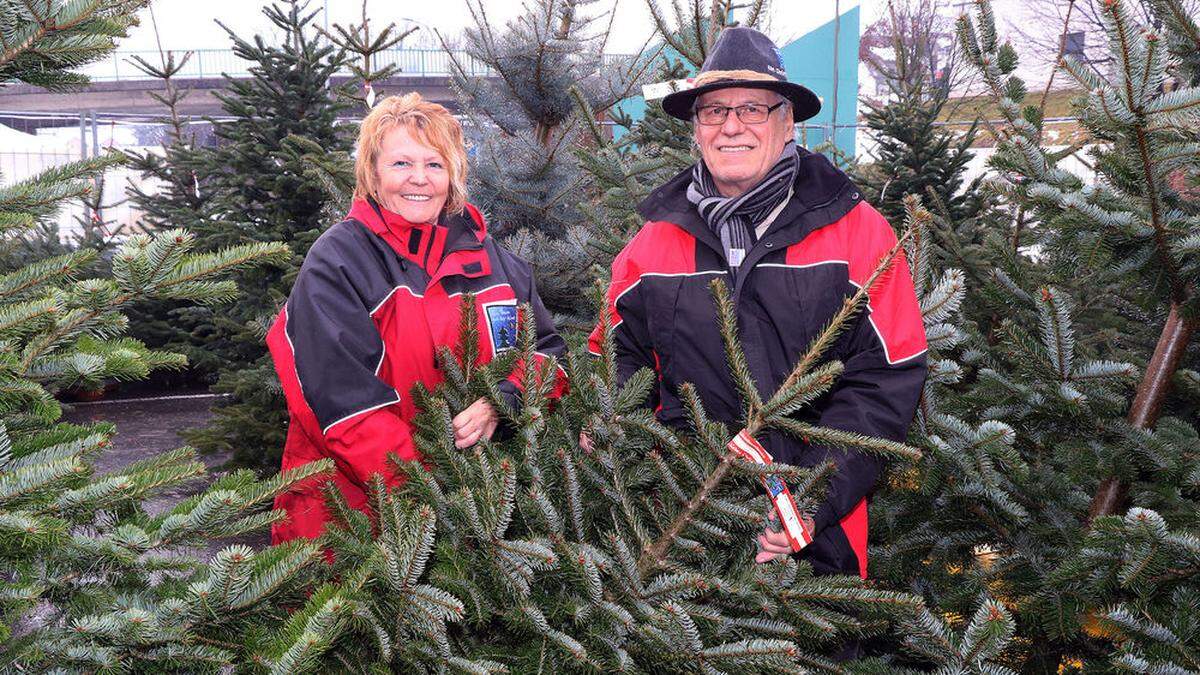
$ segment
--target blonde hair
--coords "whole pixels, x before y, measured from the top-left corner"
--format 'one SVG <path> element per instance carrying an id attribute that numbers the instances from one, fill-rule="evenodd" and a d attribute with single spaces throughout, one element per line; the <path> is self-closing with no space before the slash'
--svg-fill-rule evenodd
<path id="1" fill-rule="evenodd" d="M 378 182 L 375 165 L 384 137 L 391 130 L 403 126 L 420 142 L 437 151 L 446 163 L 449 176 L 449 187 L 445 210 L 449 214 L 460 214 L 464 209 L 467 199 L 466 186 L 468 167 L 462 127 L 446 108 L 439 104 L 424 100 L 418 92 L 386 97 L 375 106 L 361 123 L 357 144 L 354 199 L 377 198 Z"/>

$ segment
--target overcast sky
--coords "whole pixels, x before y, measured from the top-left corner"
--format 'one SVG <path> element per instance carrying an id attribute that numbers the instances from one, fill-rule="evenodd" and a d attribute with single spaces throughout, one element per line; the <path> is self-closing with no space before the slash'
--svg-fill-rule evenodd
<path id="1" fill-rule="evenodd" d="M 119 52 L 156 50 L 156 25 L 164 50 L 230 49 L 230 39 L 215 21 L 220 20 L 244 38 L 259 33 L 270 36 L 279 31 L 260 12 L 268 0 L 153 0 L 151 7 L 140 14 L 141 23 L 118 47 Z M 404 26 L 415 25 L 421 30 L 405 39 L 404 47 L 441 48 L 433 32 L 434 28 L 451 39 L 472 23 L 466 0 L 367 0 L 367 11 L 376 30 L 393 22 Z M 834 19 L 837 12 L 845 13 L 859 6 L 861 10 L 860 22 L 863 29 L 886 13 L 887 0 L 774 0 L 764 29 L 781 46 Z M 610 53 L 630 54 L 640 51 L 654 32 L 646 2 L 655 2 L 670 19 L 674 0 L 597 0 L 585 10 L 590 14 L 612 12 L 612 30 L 605 50 Z M 320 26 L 335 23 L 352 26 L 361 20 L 362 0 L 309 0 L 309 10 L 319 12 L 315 22 Z M 1013 38 L 1013 23 L 1033 32 L 1039 30 L 1028 21 L 1030 3 L 1050 0 L 992 0 L 1002 35 Z M 523 11 L 520 0 L 482 0 L 490 25 L 499 28 Z M 951 18 L 974 5 L 973 0 L 935 0 L 943 14 Z M 1043 82 L 1048 71 L 1023 58 L 1021 75 L 1032 83 Z M 238 68 L 219 54 L 216 60 L 209 58 L 195 60 L 216 69 Z M 113 67 L 108 59 L 83 70 L 108 73 Z M 860 63 L 860 83 L 872 92 L 870 75 Z M 125 71 L 134 72 L 120 53 L 115 57 Z M 1062 24 L 1043 27 L 1057 35 Z M 686 7 L 693 2 L 679 2 Z"/>
<path id="2" fill-rule="evenodd" d="M 152 8 L 164 49 L 229 48 L 229 39 L 214 20 L 218 19 L 244 36 L 270 31 L 274 28 L 259 10 L 264 3 L 241 0 L 155 0 Z M 367 8 L 371 20 L 378 25 L 411 20 L 450 35 L 458 34 L 470 21 L 465 0 L 368 0 Z M 781 45 L 833 19 L 838 3 L 842 14 L 858 4 L 860 0 L 786 0 L 776 3 L 770 18 L 769 32 Z M 614 53 L 630 53 L 638 51 L 653 32 L 645 0 L 598 0 L 593 7 L 615 8 L 615 17 L 607 51 Z M 329 23 L 356 24 L 361 14 L 361 0 L 310 0 L 310 9 L 327 10 Z M 155 50 L 155 36 L 149 10 L 143 10 L 141 23 L 120 46 L 121 50 Z M 521 12 L 521 3 L 510 0 L 483 0 L 491 24 L 498 27 Z M 870 15 L 873 5 L 882 4 L 881 0 L 864 0 L 864 13 Z M 669 16 L 670 0 L 657 0 Z M 418 46 L 422 38 L 406 42 L 411 46 Z"/>

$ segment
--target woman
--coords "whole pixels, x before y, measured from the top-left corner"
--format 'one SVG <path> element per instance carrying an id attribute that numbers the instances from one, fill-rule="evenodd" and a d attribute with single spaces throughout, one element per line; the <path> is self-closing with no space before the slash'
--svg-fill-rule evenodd
<path id="1" fill-rule="evenodd" d="M 462 128 L 446 109 L 415 94 L 385 98 L 363 119 L 358 140 L 354 200 L 347 218 L 324 233 L 311 247 L 287 302 L 266 338 L 288 402 L 290 425 L 282 462 L 283 471 L 327 456 L 336 462 L 333 480 L 353 508 L 364 508 L 368 478 L 379 472 L 391 485 L 396 480 L 385 459 L 391 452 L 406 460 L 417 459 L 410 426 L 416 411 L 408 392 L 419 382 L 431 389 L 443 379 L 435 357 L 436 346 L 457 344 L 463 293 L 473 294 L 480 335 L 479 353 L 485 362 L 514 343 L 518 304 L 530 303 L 536 324 L 538 358 L 563 355 L 565 345 L 535 290 L 530 266 L 493 242 L 478 210 L 466 202 L 467 165 Z M 275 507 L 287 510 L 289 518 L 273 527 L 273 543 L 320 535 L 328 518 L 317 482 L 278 496 Z M 491 436 L 499 424 L 497 413 L 482 397 L 452 419 L 457 447 L 464 448 Z M 516 377 L 500 383 L 501 392 L 515 401 L 519 393 Z M 565 388 L 565 375 L 559 368 L 554 396 Z"/>

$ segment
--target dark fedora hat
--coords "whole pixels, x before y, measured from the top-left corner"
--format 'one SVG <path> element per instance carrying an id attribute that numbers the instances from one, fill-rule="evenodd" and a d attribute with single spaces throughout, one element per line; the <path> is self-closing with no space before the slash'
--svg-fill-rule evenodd
<path id="1" fill-rule="evenodd" d="M 821 102 L 809 88 L 788 81 L 780 51 L 766 35 L 754 29 L 745 27 L 731 27 L 723 30 L 696 77 L 691 88 L 669 94 L 661 102 L 666 113 L 679 119 L 691 121 L 693 114 L 692 107 L 696 99 L 706 92 L 729 87 L 757 88 L 775 91 L 790 101 L 795 122 L 799 122 L 813 117 L 820 111 Z"/>

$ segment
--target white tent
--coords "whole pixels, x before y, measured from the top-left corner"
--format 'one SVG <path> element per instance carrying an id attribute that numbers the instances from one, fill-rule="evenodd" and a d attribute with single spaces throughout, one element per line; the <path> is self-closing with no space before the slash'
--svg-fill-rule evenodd
<path id="1" fill-rule="evenodd" d="M 2 124 L 0 124 L 0 153 L 27 152 L 34 152 L 46 150 L 48 145 L 57 146 L 49 150 L 53 151 L 62 151 L 62 141 L 57 139 L 48 140 L 33 134 L 25 133 Z"/>

